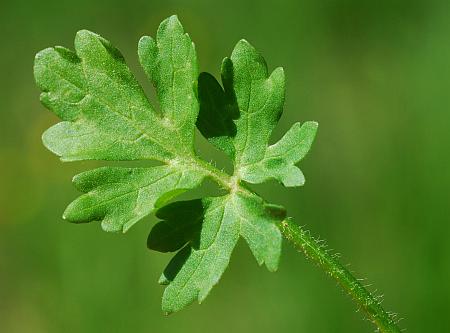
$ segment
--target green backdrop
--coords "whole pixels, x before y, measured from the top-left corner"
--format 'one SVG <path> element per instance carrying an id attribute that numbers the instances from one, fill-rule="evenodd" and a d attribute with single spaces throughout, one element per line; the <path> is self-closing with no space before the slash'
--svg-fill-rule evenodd
<path id="1" fill-rule="evenodd" d="M 324 274 L 286 244 L 279 271 L 273 274 L 258 266 L 244 243 L 239 245 L 224 277 L 205 302 L 168 317 L 160 312 L 160 300 L 163 289 L 156 282 L 170 256 L 151 252 L 145 246 L 146 237 L 156 218 L 147 218 L 123 236 L 101 232 L 99 224 L 72 225 L 62 221 L 61 215 L 65 207 L 78 194 L 69 182 L 73 174 L 99 163 L 62 163 L 42 146 L 40 137 L 43 130 L 56 122 L 56 117 L 40 105 L 32 74 L 33 55 L 42 48 L 55 45 L 72 47 L 75 31 L 84 28 L 97 32 L 112 41 L 124 54 L 130 66 L 143 83 L 144 76 L 137 63 L 137 41 L 143 34 L 154 35 L 160 21 L 175 12 L 196 43 L 201 69 L 217 74 L 221 60 L 240 38 L 246 38 L 265 55 L 270 68 L 284 66 L 287 78 L 287 96 L 284 114 L 274 139 L 278 138 L 294 121 L 317 120 L 321 125 L 312 151 L 302 163 L 307 182 L 303 188 L 286 189 L 275 183 L 254 188 L 271 201 L 285 204 L 290 214 L 342 254 L 342 261 L 351 263 L 350 269 L 384 295 L 384 307 L 398 313 L 407 332 L 450 332 L 450 227 L 449 222 L 450 148 L 450 2 L 434 0 L 393 0 L 363 1 L 359 0 L 197 1 L 166 0 L 162 1 L 66 1 L 7 0 L 2 2 L 0 13 L 1 46 L 0 65 L 0 331 L 5 333 L 76 332 L 186 332 L 372 332 L 374 328 L 357 313 L 353 304 Z M 204 156 L 224 162 L 221 155 L 199 138 L 199 150 Z"/>

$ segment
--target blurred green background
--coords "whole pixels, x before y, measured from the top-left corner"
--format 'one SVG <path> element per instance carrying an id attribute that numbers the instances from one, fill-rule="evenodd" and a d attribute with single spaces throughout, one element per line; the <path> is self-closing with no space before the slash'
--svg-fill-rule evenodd
<path id="1" fill-rule="evenodd" d="M 255 188 L 272 202 L 286 204 L 290 215 L 341 253 L 343 262 L 382 294 L 386 308 L 398 313 L 407 332 L 450 332 L 450 229 L 449 220 L 450 150 L 450 2 L 430 0 L 380 0 L 376 1 L 334 0 L 222 1 L 61 1 L 10 0 L 2 2 L 0 9 L 1 44 L 0 69 L 0 331 L 5 333 L 86 332 L 371 332 L 374 328 L 355 311 L 354 305 L 324 274 L 286 244 L 279 271 L 273 274 L 258 266 L 243 242 L 236 250 L 229 268 L 220 283 L 202 306 L 194 305 L 179 313 L 166 317 L 160 312 L 160 300 L 163 289 L 156 282 L 170 256 L 148 251 L 144 243 L 155 217 L 147 218 L 124 235 L 106 234 L 98 224 L 74 225 L 62 222 L 61 215 L 65 207 L 78 194 L 69 182 L 74 174 L 100 163 L 62 163 L 42 146 L 40 136 L 57 118 L 40 105 L 32 74 L 33 54 L 46 47 L 56 45 L 72 46 L 76 31 L 85 27 L 102 35 L 119 48 L 140 80 L 144 82 L 137 60 L 137 41 L 143 34 L 154 35 L 159 21 L 176 12 L 197 46 L 201 69 L 217 75 L 220 62 L 240 38 L 246 38 L 262 52 L 271 68 L 284 66 L 287 76 L 287 96 L 284 115 L 273 139 L 278 138 L 294 121 L 317 120 L 321 126 L 311 154 L 300 164 L 308 180 L 304 188 L 286 189 L 274 183 Z M 204 156 L 217 157 L 217 153 L 199 138 L 199 149 Z"/>

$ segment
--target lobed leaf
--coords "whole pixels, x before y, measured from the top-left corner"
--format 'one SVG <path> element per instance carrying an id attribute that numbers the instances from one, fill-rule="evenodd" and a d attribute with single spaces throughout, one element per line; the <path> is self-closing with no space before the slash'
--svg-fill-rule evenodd
<path id="1" fill-rule="evenodd" d="M 203 179 L 204 175 L 195 170 L 182 170 L 168 166 L 160 166 L 149 168 L 138 168 L 104 167 L 84 172 L 74 177 L 73 182 L 79 190 L 86 193 L 78 198 L 69 205 L 63 215 L 66 220 L 77 223 L 96 221 L 102 220 L 102 228 L 106 231 L 116 232 L 121 231 L 125 232 L 139 220 L 153 212 L 153 210 L 160 207 L 174 197 L 187 190 L 198 186 Z"/>
<path id="2" fill-rule="evenodd" d="M 198 68 L 195 47 L 188 34 L 184 33 L 183 27 L 176 16 L 172 16 L 162 22 L 158 30 L 156 40 L 148 36 L 142 37 L 139 42 L 138 51 L 140 62 L 147 76 L 152 82 L 156 90 L 162 114 L 166 120 L 166 124 L 175 132 L 179 134 L 178 146 L 186 147 L 193 151 L 193 140 L 195 125 L 199 107 L 196 95 L 197 87 Z"/>
<path id="3" fill-rule="evenodd" d="M 268 270 L 273 272 L 277 270 L 281 251 L 282 240 L 280 231 L 275 223 L 282 220 L 287 216 L 283 207 L 269 206 L 259 197 L 255 195 L 237 195 L 234 200 L 235 208 L 240 220 L 240 234 L 245 239 L 257 261 L 259 265 L 265 264 Z"/>
<path id="4" fill-rule="evenodd" d="M 183 30 L 177 18 L 173 16 L 162 22 L 154 48 L 150 47 L 150 37 L 143 38 L 139 45 L 139 54 L 144 70 L 149 71 L 158 93 L 162 114 L 156 112 L 128 67 L 121 53 L 106 40 L 97 34 L 84 30 L 78 32 L 75 39 L 75 52 L 62 47 L 47 48 L 36 55 L 34 70 L 36 81 L 42 92 L 41 97 L 42 103 L 63 120 L 46 131 L 43 136 L 43 141 L 47 148 L 66 161 L 83 160 L 157 160 L 165 162 L 166 166 L 154 168 L 104 168 L 87 172 L 75 177 L 74 182 L 82 191 L 89 192 L 76 200 L 66 209 L 64 217 L 73 222 L 86 222 L 101 220 L 103 229 L 110 231 L 126 231 L 136 222 L 152 212 L 154 208 L 186 190 L 198 186 L 206 174 L 191 164 L 186 168 L 179 160 L 191 160 L 194 154 L 193 137 L 198 109 L 198 102 L 195 96 L 197 71 L 197 63 L 194 46 Z M 85 189 L 87 183 L 96 184 L 94 188 Z M 178 46 L 174 48 L 168 41 L 174 41 Z M 149 68 L 149 61 L 156 65 Z M 174 81 L 167 82 L 168 77 Z"/>
<path id="5" fill-rule="evenodd" d="M 84 172 L 74 177 L 74 185 L 83 193 L 67 207 L 63 217 L 73 223 L 100 221 L 105 231 L 125 232 L 141 219 L 155 211 L 161 221 L 152 228 L 147 240 L 148 249 L 164 252 L 177 252 L 161 275 L 160 283 L 166 285 L 162 303 L 163 310 L 168 313 L 178 311 L 195 300 L 202 302 L 224 273 L 239 237 L 244 238 L 259 265 L 265 264 L 269 271 L 277 270 L 281 251 L 281 234 L 276 224 L 287 217 L 284 208 L 268 204 L 247 188 L 243 182 L 260 183 L 274 178 L 287 186 L 298 186 L 304 183 L 303 173 L 294 165 L 304 157 L 310 148 L 317 129 L 317 122 L 296 123 L 276 144 L 269 145 L 269 139 L 281 115 L 284 101 L 284 71 L 279 67 L 270 74 L 263 57 L 245 39 L 238 42 L 229 58 L 224 59 L 221 72 L 223 87 L 208 73 L 199 74 L 195 47 L 175 15 L 161 22 L 155 39 L 145 36 L 140 39 L 138 47 L 139 60 L 158 97 L 159 109 L 152 105 L 118 50 L 102 37 L 86 30 L 78 31 L 75 40 L 75 52 L 59 46 L 41 51 L 36 55 L 34 73 L 41 92 L 41 102 L 62 120 L 42 134 L 44 145 L 65 161 L 88 160 L 125 161 L 136 160 L 157 160 L 163 164 L 155 167 L 103 167 Z M 225 152 L 233 161 L 235 169 L 231 177 L 197 157 L 194 146 L 195 125 L 213 145 Z M 228 191 L 227 195 L 168 203 L 178 195 L 201 184 L 205 177 L 212 178 Z"/>
<path id="6" fill-rule="evenodd" d="M 153 227 L 149 237 L 149 247 L 164 252 L 177 250 L 187 243 L 174 257 L 168 265 L 160 279 L 160 283 L 167 285 L 163 298 L 163 310 L 168 313 L 177 311 L 196 300 L 201 303 L 219 280 L 228 265 L 233 250 L 240 235 L 245 239 L 260 265 L 265 263 L 269 270 L 273 271 L 277 269 L 281 250 L 281 233 L 274 223 L 285 218 L 283 209 L 266 206 L 262 199 L 254 195 L 230 194 L 225 196 L 180 202 L 170 204 L 157 212 L 157 216 L 165 219 Z M 168 240 L 164 246 L 159 246 L 161 237 Z M 188 233 L 179 233 L 183 228 L 190 228 Z M 166 236 L 162 236 L 161 229 L 165 229 Z M 185 238 L 189 235 L 190 239 Z"/>
<path id="7" fill-rule="evenodd" d="M 295 164 L 302 160 L 310 149 L 316 133 L 318 125 L 316 122 L 306 122 L 302 125 L 295 123 L 287 133 L 276 143 L 267 148 L 263 159 L 256 163 L 242 167 L 240 171 L 243 180 L 252 183 L 261 183 L 271 179 L 279 180 L 285 186 L 300 186 L 304 184 L 305 180 L 302 172 Z"/>
<path id="8" fill-rule="evenodd" d="M 269 138 L 281 115 L 284 101 L 284 73 L 282 68 L 277 68 L 269 75 L 264 59 L 246 40 L 241 40 L 235 47 L 230 58 L 225 58 L 222 64 L 222 80 L 224 89 L 210 74 L 202 73 L 199 78 L 199 87 L 200 111 L 197 125 L 202 134 L 214 145 L 223 151 L 234 160 L 235 172 L 242 180 L 252 183 L 261 183 L 273 178 L 287 186 L 299 186 L 304 184 L 304 177 L 301 171 L 295 166 L 307 153 L 313 141 L 317 128 L 317 122 L 307 122 L 302 126 L 298 123 L 294 125 L 278 143 L 268 146 Z"/>
<path id="9" fill-rule="evenodd" d="M 150 159 L 165 160 L 172 155 L 158 136 L 158 125 L 160 121 L 136 80 L 126 65 L 118 50 L 114 49 L 108 42 L 96 34 L 84 30 L 77 33 L 75 44 L 76 53 L 60 47 L 45 49 L 37 54 L 34 67 L 36 81 L 43 91 L 41 98 L 44 104 L 64 121 L 53 126 L 44 133 L 43 140 L 45 146 L 64 160 L 72 161 L 93 159 L 102 160 L 123 160 Z"/>

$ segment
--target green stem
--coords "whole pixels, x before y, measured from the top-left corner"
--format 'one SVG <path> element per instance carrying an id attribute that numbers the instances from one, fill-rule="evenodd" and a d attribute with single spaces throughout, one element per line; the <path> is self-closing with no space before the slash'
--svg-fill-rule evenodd
<path id="1" fill-rule="evenodd" d="M 395 322 L 394 317 L 384 310 L 377 298 L 368 291 L 348 270 L 337 261 L 335 257 L 327 251 L 324 245 L 311 236 L 309 232 L 304 230 L 289 218 L 281 222 L 278 225 L 285 238 L 298 250 L 304 253 L 306 257 L 312 260 L 329 275 L 337 281 L 337 282 L 344 290 L 357 304 L 360 309 L 364 311 L 369 320 L 375 324 L 380 332 L 385 333 L 400 333 L 401 331 Z"/>
<path id="2" fill-rule="evenodd" d="M 401 331 L 397 325 L 392 315 L 385 311 L 376 297 L 372 294 L 343 266 L 337 261 L 336 256 L 330 253 L 322 243 L 311 236 L 309 232 L 304 230 L 289 218 L 279 222 L 278 226 L 286 239 L 290 241 L 295 248 L 304 253 L 306 257 L 312 260 L 322 269 L 335 280 L 356 303 L 359 308 L 365 313 L 369 320 L 373 322 L 381 333 L 400 333 Z M 200 158 L 196 158 L 191 162 L 191 166 L 195 166 L 197 169 L 202 170 L 218 183 L 218 184 L 231 192 L 238 191 L 247 192 L 251 191 L 241 184 L 236 176 L 232 177 Z"/>
<path id="3" fill-rule="evenodd" d="M 189 162 L 187 166 L 193 167 L 197 169 L 202 171 L 218 184 L 221 188 L 231 191 L 233 186 L 233 181 L 231 176 L 224 172 L 220 170 L 210 163 L 203 160 L 203 159 L 196 157 Z"/>

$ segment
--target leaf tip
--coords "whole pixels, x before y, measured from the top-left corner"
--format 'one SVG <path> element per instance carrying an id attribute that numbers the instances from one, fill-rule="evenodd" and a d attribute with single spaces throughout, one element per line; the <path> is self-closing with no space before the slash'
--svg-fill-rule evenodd
<path id="1" fill-rule="evenodd" d="M 62 215 L 62 219 L 69 222 L 74 222 L 73 213 L 73 211 L 74 201 L 67 206 Z"/>
<path id="2" fill-rule="evenodd" d="M 81 38 L 94 37 L 98 37 L 99 35 L 93 32 L 86 29 L 81 29 L 76 32 L 76 37 Z"/>
<path id="3" fill-rule="evenodd" d="M 54 50 L 54 48 L 53 47 L 50 47 L 46 48 L 37 52 L 34 57 L 35 63 L 43 58 L 50 52 Z"/>
<path id="4" fill-rule="evenodd" d="M 316 121 L 308 121 L 303 124 L 313 129 L 317 130 L 318 126 L 319 128 L 319 123 Z"/>
<path id="5" fill-rule="evenodd" d="M 284 101 L 285 90 L 286 80 L 285 73 L 283 67 L 278 67 L 273 70 L 268 79 L 268 80 L 272 81 L 273 85 L 278 88 L 275 90 L 278 94 L 278 96 L 282 102 L 281 103 L 285 102 Z M 280 110 L 279 116 L 281 116 L 282 108 Z"/>
<path id="6" fill-rule="evenodd" d="M 170 16 L 163 21 L 161 23 L 158 30 L 158 34 L 168 30 L 169 31 L 177 30 L 183 33 L 184 31 L 183 27 L 176 14 Z"/>
<path id="7" fill-rule="evenodd" d="M 158 280 L 158 284 L 164 286 L 165 286 L 169 285 L 171 281 L 170 280 L 164 273 L 164 271 L 159 278 Z"/>
<path id="8" fill-rule="evenodd" d="M 165 291 L 162 300 L 162 310 L 165 316 L 171 315 L 172 314 L 182 309 L 179 304 L 177 305 L 175 301 L 175 304 L 165 298 Z"/>
<path id="9" fill-rule="evenodd" d="M 45 64 L 46 60 L 49 56 L 54 51 L 54 47 L 49 47 L 42 50 L 41 50 L 35 54 L 33 66 L 33 73 L 35 80 L 36 83 L 41 90 L 45 92 L 45 86 L 42 81 L 42 77 L 44 72 L 45 72 Z"/>
<path id="10" fill-rule="evenodd" d="M 108 44 L 108 42 L 98 34 L 93 32 L 86 29 L 83 29 L 76 32 L 74 45 L 75 43 L 75 49 L 80 57 L 82 57 L 82 55 L 86 50 L 90 50 L 93 46 L 95 42 L 99 42 L 104 46 Z M 91 50 L 94 51 L 94 49 Z"/>
<path id="11" fill-rule="evenodd" d="M 231 58 L 235 58 L 234 57 L 236 53 L 245 52 L 250 52 L 251 54 L 255 54 L 259 55 L 258 51 L 256 49 L 248 40 L 244 39 L 240 39 L 236 44 L 232 54 Z"/>
<path id="12" fill-rule="evenodd" d="M 54 125 L 46 130 L 44 132 L 41 136 L 41 140 L 44 146 L 50 151 L 60 157 L 61 157 L 61 155 L 55 147 L 54 137 L 53 133 L 54 129 L 54 127 L 58 125 Z"/>
<path id="13" fill-rule="evenodd" d="M 103 231 L 111 233 L 118 233 L 122 231 L 122 227 L 114 224 L 104 218 L 103 219 L 101 223 L 101 227 Z"/>
<path id="14" fill-rule="evenodd" d="M 179 19 L 177 14 L 173 14 L 166 19 L 172 22 L 179 22 Z"/>
<path id="15" fill-rule="evenodd" d="M 270 264 L 266 263 L 265 265 L 268 271 L 272 273 L 273 273 L 277 272 L 278 268 L 278 263 L 275 265 Z"/>
<path id="16" fill-rule="evenodd" d="M 147 35 L 145 35 L 141 37 L 138 42 L 138 48 L 140 49 L 147 46 L 147 45 L 153 41 L 153 38 Z"/>
<path id="17" fill-rule="evenodd" d="M 292 166 L 288 168 L 286 174 L 280 180 L 285 187 L 296 187 L 303 186 L 305 183 L 305 177 L 302 171 L 297 166 L 293 165 Z"/>
<path id="18" fill-rule="evenodd" d="M 207 297 L 209 293 L 209 292 L 205 294 L 199 294 L 197 298 L 197 301 L 199 305 L 201 305 Z"/>
<path id="19" fill-rule="evenodd" d="M 236 45 L 243 46 L 251 46 L 249 47 L 253 46 L 245 39 L 243 38 L 239 40 Z"/>

